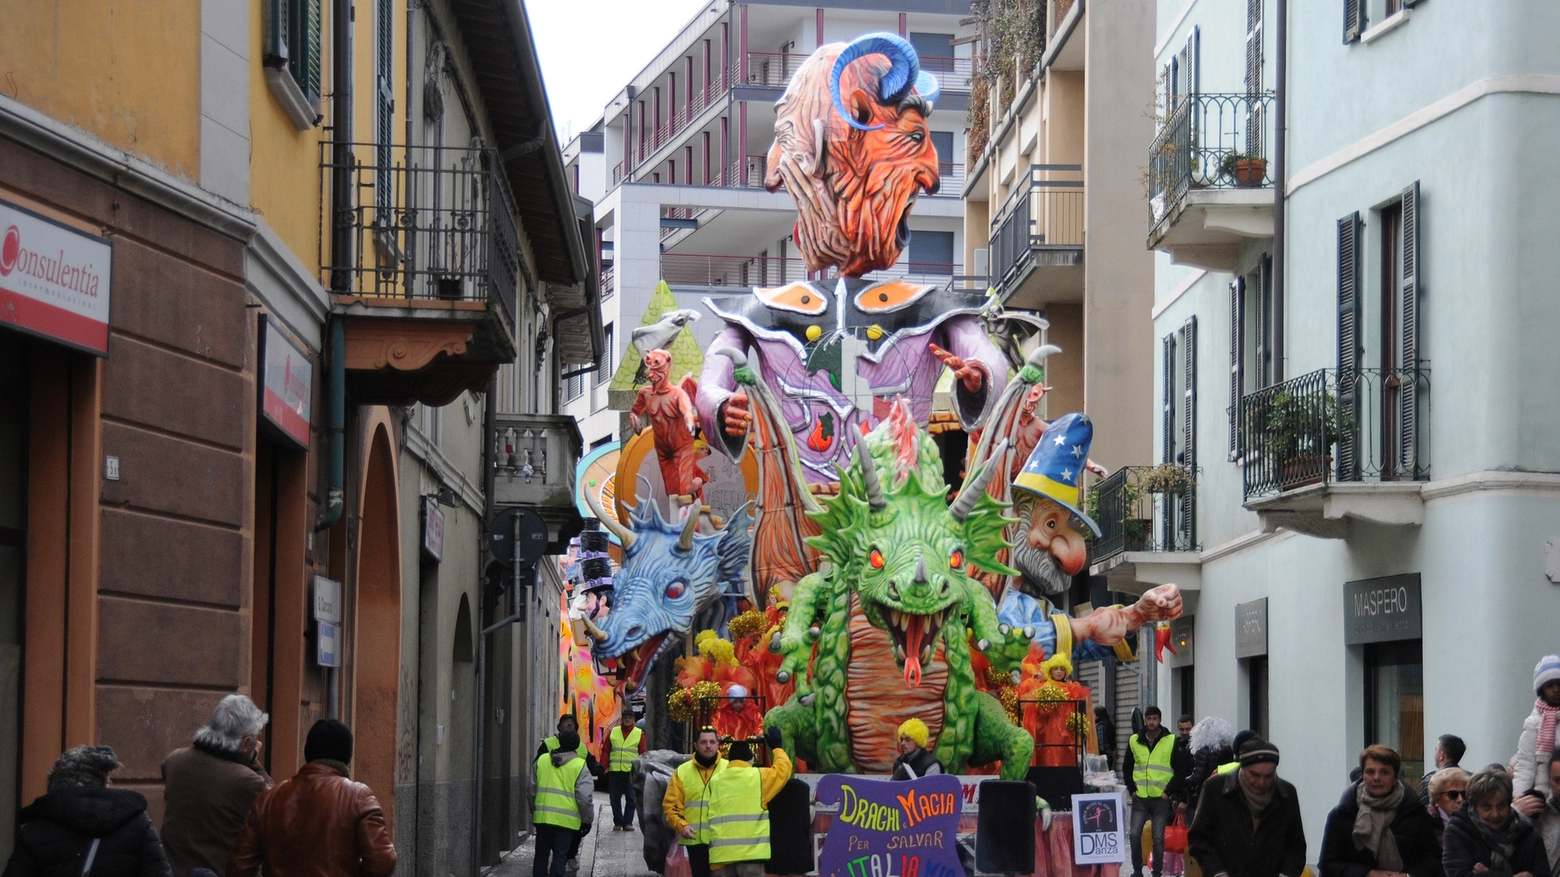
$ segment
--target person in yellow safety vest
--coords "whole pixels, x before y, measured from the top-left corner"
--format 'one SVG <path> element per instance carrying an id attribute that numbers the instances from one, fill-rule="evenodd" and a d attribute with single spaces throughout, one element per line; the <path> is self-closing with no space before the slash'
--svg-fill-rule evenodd
<path id="1" fill-rule="evenodd" d="M 536 751 L 537 757 L 555 752 L 560 747 L 559 740 L 563 733 L 570 732 L 578 734 L 579 743 L 574 749 L 585 762 L 586 768 L 593 778 L 602 777 L 606 772 L 587 747 L 584 735 L 579 735 L 578 721 L 574 715 L 566 713 L 557 720 L 557 734 L 545 738 Z M 577 835 L 568 852 L 567 863 L 567 872 L 571 874 L 576 873 L 578 869 L 577 857 L 583 835 Z"/>
<path id="2" fill-rule="evenodd" d="M 632 831 L 636 808 L 635 792 L 631 782 L 631 773 L 634 760 L 645 751 L 644 734 L 636 725 L 634 713 L 624 703 L 619 725 L 613 728 L 608 737 L 608 749 L 605 754 L 608 765 L 608 785 L 614 823 L 613 831 Z"/>
<path id="3" fill-rule="evenodd" d="M 570 730 L 559 733 L 557 751 L 538 756 L 529 784 L 535 833 L 535 855 L 533 863 L 533 877 L 563 877 L 570 848 L 577 838 L 590 832 L 594 818 L 593 778 L 586 768 L 586 761 L 577 753 L 578 735 Z"/>
<path id="4" fill-rule="evenodd" d="M 745 741 L 734 742 L 728 751 L 729 763 L 725 769 L 715 774 L 709 785 L 710 865 L 717 877 L 763 877 L 766 862 L 770 857 L 770 834 L 768 805 L 785 786 L 792 774 L 791 761 L 781 747 L 781 735 L 778 728 L 770 728 L 765 736 L 771 755 L 772 767 L 753 768 L 751 746 Z"/>
<path id="5" fill-rule="evenodd" d="M 1132 800 L 1130 823 L 1130 837 L 1133 864 L 1132 877 L 1140 877 L 1143 865 L 1142 834 L 1145 823 L 1152 824 L 1153 854 L 1153 877 L 1161 877 L 1164 852 L 1164 830 L 1170 819 L 1171 801 L 1167 794 L 1167 788 L 1173 776 L 1172 757 L 1175 737 L 1161 725 L 1162 717 L 1159 707 L 1151 706 L 1145 710 L 1143 729 L 1129 738 L 1127 752 L 1124 758 L 1123 772 Z"/>
<path id="6" fill-rule="evenodd" d="M 727 760 L 720 757 L 719 733 L 712 727 L 704 726 L 696 735 L 694 756 L 676 769 L 663 797 L 663 816 L 668 825 L 677 835 L 678 843 L 686 848 L 692 877 L 710 877 L 709 844 L 711 835 L 708 819 L 709 785 L 714 776 L 728 766 Z"/>

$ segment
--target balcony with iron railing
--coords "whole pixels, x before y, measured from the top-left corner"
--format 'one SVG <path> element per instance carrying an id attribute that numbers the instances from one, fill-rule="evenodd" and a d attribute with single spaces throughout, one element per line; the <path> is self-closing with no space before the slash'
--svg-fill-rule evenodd
<path id="1" fill-rule="evenodd" d="M 1051 302 L 1081 300 L 1084 251 L 1084 187 L 1081 165 L 1044 164 L 1031 166 L 998 210 L 991 223 L 989 245 L 992 282 L 1006 304 L 1036 310 Z"/>
<path id="2" fill-rule="evenodd" d="M 1413 525 L 1422 522 L 1421 483 L 1430 480 L 1429 430 L 1430 374 L 1428 367 L 1402 369 L 1321 369 L 1244 395 L 1235 414 L 1245 505 L 1272 523 L 1320 536 L 1345 537 L 1348 517 L 1392 525 Z"/>
<path id="3" fill-rule="evenodd" d="M 1272 236 L 1272 92 L 1256 94 L 1194 94 L 1178 97 L 1163 118 L 1149 153 L 1148 172 L 1150 221 L 1149 248 L 1170 251 L 1177 261 L 1230 269 L 1241 242 L 1248 238 Z"/>
<path id="4" fill-rule="evenodd" d="M 482 388 L 495 368 L 517 356 L 516 321 L 519 266 L 516 209 L 496 152 L 489 149 L 323 142 L 320 155 L 321 173 L 319 256 L 323 283 L 332 291 L 335 311 L 347 319 L 349 369 L 366 372 L 354 378 L 355 393 L 371 405 L 454 399 L 463 388 Z M 341 203 L 332 199 L 332 182 L 340 182 Z"/>
<path id="5" fill-rule="evenodd" d="M 1201 547 L 1197 529 L 1196 501 L 1198 469 L 1168 462 L 1157 466 L 1127 466 L 1096 482 L 1088 491 L 1088 507 L 1101 532 L 1091 550 L 1091 573 L 1106 575 L 1115 581 L 1111 589 L 1129 593 L 1143 590 L 1143 586 L 1174 581 L 1187 588 L 1197 581 Z"/>

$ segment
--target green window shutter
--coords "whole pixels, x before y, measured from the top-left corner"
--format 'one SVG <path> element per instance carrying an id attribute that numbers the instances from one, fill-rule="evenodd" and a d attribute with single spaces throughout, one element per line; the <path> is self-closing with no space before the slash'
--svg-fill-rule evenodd
<path id="1" fill-rule="evenodd" d="M 1337 325 L 1338 387 L 1340 409 L 1358 425 L 1361 402 L 1359 387 L 1361 362 L 1363 356 L 1363 340 L 1360 334 L 1363 298 L 1361 294 L 1362 277 L 1360 259 L 1362 224 L 1360 215 L 1357 211 L 1338 220 L 1338 321 Z M 1339 436 L 1337 445 L 1338 461 L 1338 478 L 1343 481 L 1359 480 L 1360 452 L 1356 432 L 1350 430 Z"/>
<path id="2" fill-rule="evenodd" d="M 1420 279 L 1420 183 L 1416 181 L 1403 191 L 1401 205 L 1402 252 L 1400 262 L 1402 273 L 1401 287 L 1402 293 L 1399 334 L 1401 347 L 1399 364 L 1404 372 L 1399 390 L 1400 414 L 1400 449 L 1399 470 L 1401 474 L 1416 478 L 1421 477 L 1426 469 L 1421 460 L 1417 426 L 1420 420 L 1419 371 L 1421 360 L 1419 346 L 1421 284 Z"/>
<path id="3" fill-rule="evenodd" d="M 290 27 L 289 0 L 266 0 L 266 39 L 263 63 L 266 67 L 278 68 L 288 65 L 288 47 L 291 35 Z"/>
<path id="4" fill-rule="evenodd" d="M 1357 42 L 1365 26 L 1365 0 L 1344 0 L 1344 19 L 1343 42 L 1347 44 Z"/>
<path id="5" fill-rule="evenodd" d="M 320 107 L 322 91 L 322 0 L 301 0 L 303 20 L 301 54 L 303 56 L 302 73 L 299 83 L 305 95 L 317 111 Z"/>

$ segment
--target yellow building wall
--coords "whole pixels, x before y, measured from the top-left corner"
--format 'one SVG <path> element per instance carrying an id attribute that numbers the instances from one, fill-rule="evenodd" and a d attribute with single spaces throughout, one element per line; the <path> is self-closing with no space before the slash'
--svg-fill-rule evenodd
<path id="1" fill-rule="evenodd" d="M 199 181 L 200 165 L 200 0 L 0 0 L 0 90 L 26 105 L 192 181 Z"/>
<path id="2" fill-rule="evenodd" d="M 321 235 L 329 230 L 321 228 L 322 182 L 320 165 L 323 125 L 329 121 L 328 99 L 321 102 L 326 118 L 320 126 L 306 131 L 297 130 L 267 84 L 263 62 L 267 34 L 262 2 L 251 2 L 250 101 L 250 132 L 251 136 L 250 181 L 252 206 L 316 278 L 320 276 Z M 331 67 L 329 17 L 327 13 L 322 51 L 323 89 L 327 92 Z"/>

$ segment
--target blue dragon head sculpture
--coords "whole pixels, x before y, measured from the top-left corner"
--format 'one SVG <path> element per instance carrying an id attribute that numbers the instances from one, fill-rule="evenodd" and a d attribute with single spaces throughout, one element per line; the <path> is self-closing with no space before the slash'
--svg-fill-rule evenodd
<path id="1" fill-rule="evenodd" d="M 628 691 L 635 691 L 661 656 L 695 628 L 716 627 L 725 619 L 725 596 L 740 592 L 743 573 L 748 565 L 752 544 L 750 506 L 744 506 L 715 533 L 698 533 L 699 511 L 692 507 L 681 523 L 663 519 L 655 502 L 646 499 L 630 510 L 627 527 L 606 515 L 591 499 L 592 511 L 621 542 L 624 553 L 623 565 L 614 578 L 610 612 L 598 624 L 586 623 L 593 655 L 606 671 L 621 671 Z"/>

